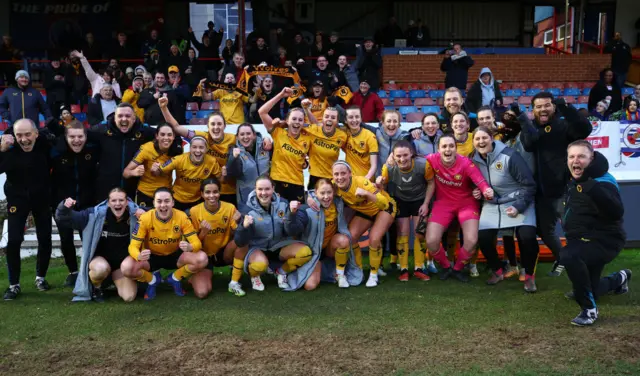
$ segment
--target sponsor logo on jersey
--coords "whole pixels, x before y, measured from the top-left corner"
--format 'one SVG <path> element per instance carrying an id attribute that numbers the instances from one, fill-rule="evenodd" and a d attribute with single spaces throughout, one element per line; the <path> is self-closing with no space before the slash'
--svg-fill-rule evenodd
<path id="1" fill-rule="evenodd" d="M 349 151 L 358 156 L 361 158 L 365 158 L 367 155 L 367 153 L 366 152 L 362 152 L 358 150 L 350 143 L 348 143 L 347 146 L 347 151 Z M 364 143 L 362 140 L 360 147 L 363 148 L 364 148 Z"/>
<path id="2" fill-rule="evenodd" d="M 291 145 L 288 143 L 284 143 L 281 148 L 295 155 L 301 156 L 304 155 L 304 152 L 296 149 Z M 306 142 L 304 146 L 306 149 Z"/>
<path id="3" fill-rule="evenodd" d="M 148 244 L 159 245 L 167 245 L 180 242 L 179 241 L 179 239 L 167 238 L 169 239 L 162 239 L 155 237 L 150 237 L 148 241 L 150 243 Z"/>
<path id="4" fill-rule="evenodd" d="M 313 143 L 318 146 L 327 149 L 335 151 L 339 151 L 339 147 L 338 146 L 324 141 L 324 140 L 317 138 L 316 138 Z"/>
<path id="5" fill-rule="evenodd" d="M 209 230 L 207 233 L 208 235 L 212 235 L 223 234 L 226 232 L 226 228 L 217 227 L 217 228 Z"/>

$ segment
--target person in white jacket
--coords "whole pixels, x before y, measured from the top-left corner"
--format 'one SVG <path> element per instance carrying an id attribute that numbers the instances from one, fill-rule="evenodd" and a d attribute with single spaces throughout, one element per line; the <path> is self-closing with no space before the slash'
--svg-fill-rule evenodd
<path id="1" fill-rule="evenodd" d="M 71 56 L 79 59 L 85 71 L 87 78 L 91 85 L 92 93 L 95 94 L 100 92 L 105 83 L 110 83 L 113 88 L 114 93 L 118 98 L 122 98 L 122 93 L 119 84 L 113 76 L 113 74 L 106 70 L 102 75 L 97 74 L 92 68 L 90 64 L 81 52 L 75 50 L 71 52 Z"/>

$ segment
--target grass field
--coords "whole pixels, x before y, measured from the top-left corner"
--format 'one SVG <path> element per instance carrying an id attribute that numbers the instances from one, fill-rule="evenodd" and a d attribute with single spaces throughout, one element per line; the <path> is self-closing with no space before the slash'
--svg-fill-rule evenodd
<path id="1" fill-rule="evenodd" d="M 506 281 L 494 287 L 484 285 L 485 274 L 466 285 L 454 280 L 399 283 L 391 273 L 375 290 L 359 287 L 341 290 L 331 285 L 323 285 L 314 292 L 281 293 L 271 276 L 263 278 L 268 289 L 262 293 L 251 292 L 248 279 L 242 281 L 248 292 L 247 297 L 237 298 L 226 292 L 228 273 L 215 275 L 213 296 L 199 301 L 192 295 L 179 299 L 164 285 L 155 301 L 124 304 L 114 297 L 103 303 L 70 303 L 71 290 L 60 288 L 67 273 L 61 259 L 53 260 L 48 279 L 54 288 L 48 292 L 37 292 L 33 286 L 34 260 L 23 261 L 22 296 L 14 302 L 0 301 L 0 375 L 179 375 L 183 374 L 234 375 L 260 374 L 281 375 L 480 375 L 640 375 L 640 253 L 628 249 L 604 270 L 608 273 L 626 267 L 638 271 L 628 295 L 602 297 L 600 304 L 600 318 L 593 328 L 575 328 L 568 323 L 580 311 L 577 305 L 562 296 L 570 287 L 567 277 L 551 278 L 545 276 L 551 264 L 540 264 L 538 272 L 538 294 L 526 295 L 518 281 Z M 0 257 L 0 287 L 6 288 L 6 262 Z"/>

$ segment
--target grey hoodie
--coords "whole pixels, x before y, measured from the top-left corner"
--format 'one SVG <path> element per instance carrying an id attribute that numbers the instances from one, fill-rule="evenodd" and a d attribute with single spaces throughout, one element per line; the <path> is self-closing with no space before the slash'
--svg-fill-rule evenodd
<path id="1" fill-rule="evenodd" d="M 481 71 L 478 79 L 480 83 L 482 95 L 482 106 L 492 106 L 495 101 L 494 77 L 491 71 L 488 67 L 484 67 Z M 491 76 L 490 83 L 486 84 L 482 81 L 480 77 L 485 73 L 489 73 Z"/>

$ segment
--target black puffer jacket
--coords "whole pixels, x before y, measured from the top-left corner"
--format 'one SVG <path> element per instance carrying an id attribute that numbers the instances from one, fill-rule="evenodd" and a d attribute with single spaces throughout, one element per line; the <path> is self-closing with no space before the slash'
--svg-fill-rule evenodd
<path id="1" fill-rule="evenodd" d="M 594 159 L 579 180 L 572 179 L 568 182 L 562 224 L 568 241 L 581 239 L 589 241 L 596 241 L 616 247 L 622 247 L 626 240 L 626 234 L 623 228 L 623 220 L 624 208 L 616 180 L 608 171 L 609 167 L 607 159 L 600 152 L 595 152 Z"/>
<path id="2" fill-rule="evenodd" d="M 566 165 L 567 157 L 567 147 L 571 142 L 588 137 L 592 130 L 591 124 L 585 117 L 581 116 L 575 108 L 561 101 L 556 101 L 556 112 L 548 124 L 539 124 L 536 120 L 532 121 L 528 118 L 526 113 L 521 114 L 518 119 L 522 127 L 520 138 L 525 151 L 533 153 L 535 166 L 535 179 L 537 183 L 537 194 L 549 198 L 561 198 L 569 177 Z"/>
<path id="3" fill-rule="evenodd" d="M 56 144 L 52 149 L 51 154 L 51 204 L 54 209 L 62 200 L 70 197 L 76 200 L 76 209 L 82 209 L 93 206 L 97 203 L 95 197 L 97 170 L 97 164 L 99 157 L 97 148 L 89 144 L 85 145 L 84 149 L 79 153 L 73 152 L 68 145 L 64 137 L 59 137 Z"/>

